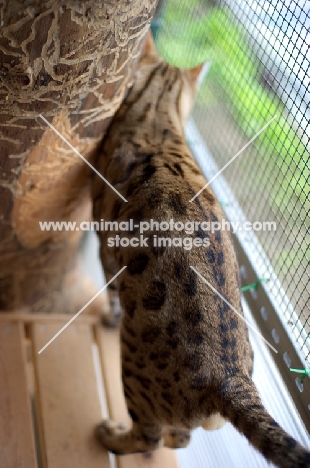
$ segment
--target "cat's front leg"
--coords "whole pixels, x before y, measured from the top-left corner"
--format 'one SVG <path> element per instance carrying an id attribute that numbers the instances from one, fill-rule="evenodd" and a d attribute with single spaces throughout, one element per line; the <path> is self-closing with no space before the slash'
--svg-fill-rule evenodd
<path id="1" fill-rule="evenodd" d="M 96 429 L 95 434 L 100 443 L 109 451 L 117 455 L 123 455 L 133 453 L 138 453 L 152 451 L 161 447 L 164 445 L 164 440 L 162 436 L 162 430 L 160 427 L 151 425 L 149 426 L 143 426 L 134 422 L 131 430 L 126 430 L 123 424 L 118 424 L 110 420 L 105 420 Z"/>

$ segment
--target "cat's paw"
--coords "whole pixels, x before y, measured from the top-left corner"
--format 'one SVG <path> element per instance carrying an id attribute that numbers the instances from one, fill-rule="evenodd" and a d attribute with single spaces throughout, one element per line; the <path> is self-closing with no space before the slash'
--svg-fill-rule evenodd
<path id="1" fill-rule="evenodd" d="M 122 422 L 118 423 L 112 420 L 103 420 L 95 429 L 95 434 L 97 439 L 102 443 L 104 443 L 105 439 L 108 437 L 116 437 L 125 433 L 128 432 L 128 428 L 126 424 Z"/>

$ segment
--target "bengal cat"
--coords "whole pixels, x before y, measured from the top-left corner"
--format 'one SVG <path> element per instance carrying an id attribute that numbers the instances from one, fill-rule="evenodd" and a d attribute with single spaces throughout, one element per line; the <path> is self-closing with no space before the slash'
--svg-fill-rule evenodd
<path id="1" fill-rule="evenodd" d="M 106 321 L 111 325 L 122 310 L 121 335 L 122 375 L 125 398 L 132 423 L 131 430 L 111 421 L 104 421 L 96 429 L 96 437 L 110 451 L 116 454 L 125 454 L 153 450 L 163 446 L 174 448 L 184 447 L 189 443 L 191 430 L 199 426 L 208 429 L 220 428 L 228 420 L 267 458 L 280 467 L 293 468 L 310 467 L 310 454 L 281 428 L 264 408 L 251 378 L 253 356 L 245 323 L 189 266 L 194 267 L 238 311 L 242 314 L 238 267 L 229 231 L 207 232 L 196 224 L 196 230 L 191 234 L 167 230 L 163 232 L 147 231 L 148 243 L 137 247 L 108 246 L 116 232 L 100 232 L 101 259 L 108 282 L 123 266 L 127 267 L 109 288 L 111 312 Z M 149 36 L 129 94 L 112 122 L 97 159 L 97 169 L 129 202 L 124 201 L 97 176 L 93 181 L 94 219 L 127 223 L 132 218 L 136 226 L 131 232 L 117 231 L 120 238 L 139 238 L 139 223 L 153 219 L 159 222 L 172 220 L 186 222 L 221 221 L 224 217 L 220 206 L 208 186 L 193 202 L 189 201 L 206 182 L 193 158 L 185 141 L 184 128 L 195 94 L 195 84 L 200 68 L 181 70 L 168 65 L 157 55 Z M 201 240 L 189 250 L 182 245 L 160 246 L 154 244 L 155 234 L 172 240 L 181 236 Z"/>

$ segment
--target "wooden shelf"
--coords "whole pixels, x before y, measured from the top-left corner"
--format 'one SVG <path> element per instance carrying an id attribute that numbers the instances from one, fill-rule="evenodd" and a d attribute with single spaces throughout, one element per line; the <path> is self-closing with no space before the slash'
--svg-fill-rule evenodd
<path id="1" fill-rule="evenodd" d="M 71 324 L 39 355 L 38 352 L 72 317 L 67 315 L 21 315 L 13 314 L 0 314 L 0 466 L 8 468 L 66 468 L 70 467 L 89 468 L 109 468 L 113 466 L 113 460 L 96 440 L 93 434 L 94 428 L 101 420 L 103 416 L 104 398 L 109 415 L 119 421 L 129 421 L 123 395 L 120 376 L 119 337 L 117 330 L 106 330 L 98 322 L 98 318 L 89 316 L 79 317 Z M 171 449 L 161 449 L 145 456 L 140 454 L 115 458 L 115 467 L 120 468 L 177 468 L 176 455 Z"/>

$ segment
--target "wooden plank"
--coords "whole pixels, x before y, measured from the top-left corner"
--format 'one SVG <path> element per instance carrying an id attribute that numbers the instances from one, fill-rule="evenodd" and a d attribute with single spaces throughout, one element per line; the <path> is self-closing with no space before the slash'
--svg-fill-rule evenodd
<path id="1" fill-rule="evenodd" d="M 121 381 L 119 335 L 119 331 L 98 326 L 96 330 L 99 347 L 102 361 L 102 365 L 110 417 L 119 422 L 123 421 L 130 424 L 130 419 L 127 412 Z M 118 468 L 178 468 L 175 451 L 167 448 L 163 448 L 152 452 L 146 456 L 142 454 L 136 454 L 116 457 Z"/>
<path id="2" fill-rule="evenodd" d="M 24 335 L 22 325 L 17 323 L 1 321 L 0 326 L 0 435 L 0 466 L 7 468 L 36 468 L 37 466 L 30 398 L 27 384 L 25 351 L 23 345 Z"/>
<path id="3" fill-rule="evenodd" d="M 69 321 L 73 316 L 68 314 L 42 314 L 18 313 L 10 312 L 0 313 L 0 323 L 9 321 L 27 323 L 36 323 L 40 322 L 47 320 L 50 322 L 55 322 L 64 321 L 63 325 Z M 100 322 L 100 316 L 96 315 L 84 315 L 82 314 L 75 319 L 75 323 L 80 323 L 95 324 Z"/>
<path id="4" fill-rule="evenodd" d="M 106 468 L 110 466 L 108 453 L 100 446 L 94 436 L 94 429 L 101 417 L 101 410 L 100 406 L 92 352 L 92 328 L 84 323 L 73 323 L 64 331 L 39 355 L 38 351 L 65 325 L 63 321 L 57 323 L 46 319 L 41 324 L 36 323 L 31 326 L 31 330 L 34 348 L 34 357 L 36 380 L 36 389 L 38 396 L 41 425 L 40 432 L 44 466 L 48 468 L 66 468 L 70 467 L 93 468 Z"/>

